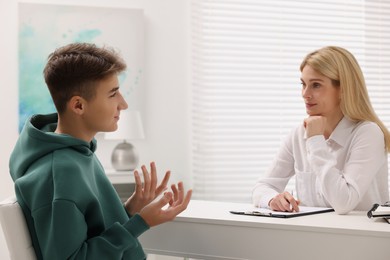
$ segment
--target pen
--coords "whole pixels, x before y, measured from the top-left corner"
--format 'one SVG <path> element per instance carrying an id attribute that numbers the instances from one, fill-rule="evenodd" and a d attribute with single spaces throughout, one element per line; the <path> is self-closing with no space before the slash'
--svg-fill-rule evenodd
<path id="1" fill-rule="evenodd" d="M 270 212 L 266 212 L 252 211 L 228 211 L 233 214 L 245 215 L 258 216 L 262 216 L 271 217 L 274 215 Z"/>
<path id="2" fill-rule="evenodd" d="M 297 200 L 294 196 L 294 190 L 291 190 L 291 195 L 296 202 Z M 291 204 L 290 203 L 291 207 L 291 210 L 294 211 Z"/>
<path id="3" fill-rule="evenodd" d="M 260 216 L 272 216 L 272 213 L 261 212 L 257 211 L 249 211 L 251 212 L 247 212 L 245 213 L 249 215 Z"/>
<path id="4" fill-rule="evenodd" d="M 290 192 L 292 197 L 293 197 L 294 201 L 295 200 L 294 195 L 294 190 L 290 190 L 292 191 Z M 293 211 L 293 208 L 291 204 L 290 205 L 290 210 Z"/>

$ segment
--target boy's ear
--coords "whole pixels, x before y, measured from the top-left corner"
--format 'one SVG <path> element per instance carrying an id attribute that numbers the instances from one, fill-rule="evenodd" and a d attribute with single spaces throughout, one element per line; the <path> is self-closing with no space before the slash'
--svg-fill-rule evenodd
<path id="1" fill-rule="evenodd" d="M 83 114 L 85 110 L 84 111 L 85 105 L 85 101 L 82 97 L 78 96 L 74 96 L 69 100 L 68 105 L 69 110 L 76 114 L 80 114 L 79 115 Z"/>

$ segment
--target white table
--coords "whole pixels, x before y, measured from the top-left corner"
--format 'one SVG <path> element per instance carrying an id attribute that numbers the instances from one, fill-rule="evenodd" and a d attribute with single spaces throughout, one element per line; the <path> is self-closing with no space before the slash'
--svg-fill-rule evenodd
<path id="1" fill-rule="evenodd" d="M 246 207 L 251 208 L 251 204 L 242 204 L 192 200 L 188 208 L 173 221 L 150 229 L 140 236 L 140 240 L 146 252 L 154 254 L 188 257 L 202 259 L 265 259 L 280 260 L 285 259 L 336 260 L 340 259 L 347 260 L 390 260 L 390 226 L 382 219 L 368 219 L 365 212 L 352 212 L 347 215 L 338 215 L 332 212 L 286 219 L 237 215 L 231 214 L 228 210 L 241 209 Z"/>

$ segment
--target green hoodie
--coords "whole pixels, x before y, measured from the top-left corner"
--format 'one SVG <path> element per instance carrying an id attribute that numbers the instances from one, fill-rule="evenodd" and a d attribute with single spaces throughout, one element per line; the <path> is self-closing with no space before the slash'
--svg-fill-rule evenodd
<path id="1" fill-rule="evenodd" d="M 25 215 L 32 240 L 38 259 L 145 259 L 145 255 L 137 237 L 149 228 L 139 215 L 129 216 L 112 185 L 106 176 L 103 169 L 94 152 L 96 148 L 96 139 L 89 143 L 71 136 L 54 133 L 57 122 L 57 113 L 48 115 L 36 115 L 27 121 L 20 135 L 10 159 L 10 172 L 15 184 L 15 190 L 17 198 Z"/>

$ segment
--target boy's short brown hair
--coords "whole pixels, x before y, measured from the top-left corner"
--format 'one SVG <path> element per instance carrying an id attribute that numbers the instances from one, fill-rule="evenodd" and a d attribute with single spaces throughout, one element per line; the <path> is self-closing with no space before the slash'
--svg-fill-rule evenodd
<path id="1" fill-rule="evenodd" d="M 88 100 L 94 97 L 96 82 L 103 79 L 108 76 L 122 72 L 126 69 L 126 64 L 119 54 L 112 49 L 104 47 L 99 49 L 95 44 L 85 43 L 72 43 L 57 49 L 49 55 L 48 60 L 43 72 L 45 80 L 58 113 L 64 112 L 68 101 L 70 100 L 72 96 L 78 95 Z"/>

